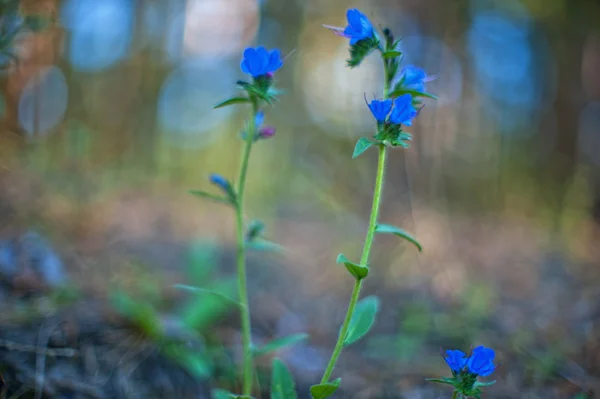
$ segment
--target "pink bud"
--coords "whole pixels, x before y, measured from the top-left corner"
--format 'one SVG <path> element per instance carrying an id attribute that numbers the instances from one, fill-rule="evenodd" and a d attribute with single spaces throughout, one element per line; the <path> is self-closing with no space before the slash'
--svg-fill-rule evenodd
<path id="1" fill-rule="evenodd" d="M 275 127 L 271 126 L 265 126 L 259 129 L 259 133 L 258 135 L 260 139 L 267 139 L 273 136 L 275 136 L 274 135 L 276 131 Z"/>

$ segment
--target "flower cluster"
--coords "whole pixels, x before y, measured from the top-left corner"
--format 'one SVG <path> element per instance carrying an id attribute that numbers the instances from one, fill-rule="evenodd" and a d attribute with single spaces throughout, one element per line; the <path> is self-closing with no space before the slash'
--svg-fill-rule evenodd
<path id="1" fill-rule="evenodd" d="M 459 350 L 447 350 L 443 355 L 444 359 L 450 368 L 453 376 L 451 378 L 429 379 L 431 381 L 452 385 L 456 392 L 467 397 L 472 397 L 479 398 L 482 392 L 481 388 L 495 383 L 495 381 L 487 382 L 482 382 L 478 381 L 478 377 L 486 377 L 492 374 L 497 367 L 494 363 L 495 353 L 493 349 L 482 346 L 478 346 L 472 350 L 470 356 Z"/>

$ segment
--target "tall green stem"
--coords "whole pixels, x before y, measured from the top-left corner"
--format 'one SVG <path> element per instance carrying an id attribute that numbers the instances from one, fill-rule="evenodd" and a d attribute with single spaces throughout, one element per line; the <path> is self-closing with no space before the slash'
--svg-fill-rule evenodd
<path id="1" fill-rule="evenodd" d="M 360 264 L 365 266 L 368 262 L 369 256 L 375 233 L 382 193 L 386 158 L 386 147 L 383 145 L 379 145 L 379 153 L 377 175 L 375 184 L 373 200 L 368 229 L 361 258 Z M 328 381 L 344 346 L 344 341 L 357 303 L 359 298 L 363 280 L 356 280 L 352 293 L 346 316 L 342 325 L 340 333 L 331 358 L 321 380 L 322 385 Z"/>
<path id="2" fill-rule="evenodd" d="M 240 303 L 242 337 L 243 355 L 243 395 L 251 395 L 253 380 L 253 361 L 251 347 L 251 329 L 246 270 L 244 212 L 244 195 L 246 178 L 251 150 L 256 131 L 255 120 L 255 116 L 258 110 L 257 101 L 253 99 L 252 106 L 252 112 L 246 137 L 237 184 L 236 222 L 237 234 L 237 269 L 238 291 Z"/>
<path id="3" fill-rule="evenodd" d="M 458 399 L 458 391 L 454 391 L 451 399 Z"/>

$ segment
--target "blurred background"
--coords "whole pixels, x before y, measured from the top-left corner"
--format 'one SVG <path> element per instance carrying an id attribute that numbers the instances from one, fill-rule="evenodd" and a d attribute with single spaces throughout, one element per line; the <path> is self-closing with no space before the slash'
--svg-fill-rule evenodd
<path id="1" fill-rule="evenodd" d="M 450 398 L 450 390 L 424 382 L 424 378 L 449 375 L 438 348 L 463 350 L 482 344 L 497 349 L 497 384 L 486 389 L 485 398 L 587 398 L 600 393 L 600 5 L 596 0 L 397 0 L 393 1 L 299 0 L 5 0 L 1 1 L 0 190 L 0 370 L 5 397 L 116 398 L 208 398 L 211 388 L 238 389 L 239 329 L 235 295 L 233 211 L 188 195 L 188 189 L 212 190 L 206 177 L 214 171 L 232 179 L 237 174 L 241 145 L 239 134 L 247 117 L 248 107 L 211 108 L 236 93 L 242 49 L 259 44 L 291 54 L 277 77 L 277 86 L 286 90 L 276 108 L 266 109 L 266 124 L 277 126 L 275 138 L 256 144 L 248 179 L 247 214 L 266 223 L 266 235 L 286 250 L 249 254 L 250 301 L 256 345 L 299 332 L 310 337 L 293 347 L 258 359 L 258 382 L 268 392 L 271 355 L 281 357 L 292 371 L 302 398 L 324 370 L 345 313 L 353 280 L 335 261 L 339 252 L 358 260 L 366 231 L 377 159 L 373 150 L 351 161 L 354 144 L 374 127 L 363 96 L 381 92 L 383 71 L 376 55 L 354 70 L 347 69 L 348 43 L 320 25 L 345 26 L 345 9 L 359 7 L 376 26 L 386 26 L 403 39 L 404 63 L 417 65 L 438 78 L 426 86 L 439 100 L 429 100 L 409 131 L 415 135 L 412 149 L 391 151 L 380 221 L 404 227 L 424 245 L 423 253 L 395 237 L 377 236 L 364 293 L 382 299 L 377 321 L 370 334 L 344 352 L 334 374 L 343 378 L 337 398 Z M 16 11 L 46 20 L 44 28 L 15 30 L 23 20 Z"/>

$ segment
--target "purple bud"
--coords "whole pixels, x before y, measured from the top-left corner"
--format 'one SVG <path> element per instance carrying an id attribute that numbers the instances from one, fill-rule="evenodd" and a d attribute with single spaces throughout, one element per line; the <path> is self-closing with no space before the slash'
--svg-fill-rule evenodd
<path id="1" fill-rule="evenodd" d="M 274 73 L 272 72 L 268 72 L 265 74 L 267 78 L 271 79 L 274 75 Z"/>
<path id="2" fill-rule="evenodd" d="M 259 129 L 258 134 L 258 138 L 262 139 L 266 139 L 270 138 L 275 135 L 276 129 L 275 127 L 271 126 L 264 126 Z"/>

